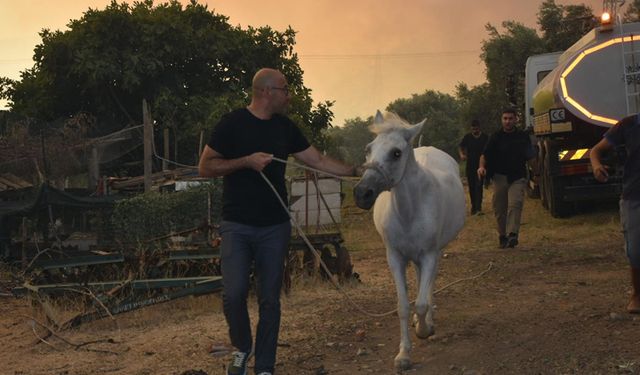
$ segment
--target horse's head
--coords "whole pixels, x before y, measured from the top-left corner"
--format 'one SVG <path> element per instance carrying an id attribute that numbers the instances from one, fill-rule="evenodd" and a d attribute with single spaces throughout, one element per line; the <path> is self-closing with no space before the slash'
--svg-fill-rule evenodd
<path id="1" fill-rule="evenodd" d="M 389 190 L 403 178 L 408 159 L 413 158 L 412 140 L 420 132 L 425 120 L 415 125 L 409 124 L 393 113 L 387 113 L 384 117 L 378 110 L 370 130 L 378 135 L 366 148 L 366 161 L 364 165 L 365 171 L 361 179 L 354 188 L 354 196 L 357 206 L 364 209 L 370 209 L 378 196 L 382 191 Z"/>

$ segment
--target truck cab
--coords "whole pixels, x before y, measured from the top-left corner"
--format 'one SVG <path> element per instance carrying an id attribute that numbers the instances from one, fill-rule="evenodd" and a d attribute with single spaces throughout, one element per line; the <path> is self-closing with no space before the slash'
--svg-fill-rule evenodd
<path id="1" fill-rule="evenodd" d="M 533 117 L 534 113 L 533 102 L 533 95 L 534 91 L 538 85 L 558 64 L 558 60 L 562 52 L 554 52 L 543 54 L 530 56 L 526 61 L 525 76 L 525 106 L 526 110 L 525 115 L 525 129 L 533 129 Z"/>

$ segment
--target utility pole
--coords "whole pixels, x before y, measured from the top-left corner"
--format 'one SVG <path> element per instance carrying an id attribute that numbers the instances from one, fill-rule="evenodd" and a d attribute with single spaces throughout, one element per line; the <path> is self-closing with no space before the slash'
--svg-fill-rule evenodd
<path id="1" fill-rule="evenodd" d="M 91 154 L 89 160 L 89 188 L 94 191 L 96 190 L 100 179 L 100 166 L 98 152 L 98 145 L 94 143 L 91 147 Z"/>
<path id="2" fill-rule="evenodd" d="M 152 143 L 153 131 L 153 126 L 151 117 L 146 99 L 143 99 L 143 103 L 142 107 L 143 113 L 143 121 L 144 129 L 143 134 L 144 158 L 143 162 L 144 168 L 144 191 L 147 192 L 151 190 L 152 182 L 151 173 L 152 175 L 152 159 L 153 147 Z"/>
<path id="3" fill-rule="evenodd" d="M 166 125 L 163 130 L 164 158 L 164 160 L 162 160 L 162 170 L 164 171 L 169 170 L 168 160 L 170 159 L 169 150 L 169 129 Z"/>
<path id="4" fill-rule="evenodd" d="M 45 146 L 45 138 L 44 133 L 41 129 L 40 133 L 41 141 L 41 147 L 43 164 L 44 178 L 43 183 L 48 185 L 49 183 L 49 171 L 47 158 Z"/>
<path id="5" fill-rule="evenodd" d="M 626 0 L 603 0 L 603 12 L 607 12 L 610 16 L 612 21 L 618 21 L 618 10 L 624 5 L 625 1 Z"/>

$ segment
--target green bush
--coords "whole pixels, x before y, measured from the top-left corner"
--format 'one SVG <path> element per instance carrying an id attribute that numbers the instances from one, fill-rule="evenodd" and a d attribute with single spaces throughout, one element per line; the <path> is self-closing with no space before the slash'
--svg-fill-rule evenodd
<path id="1" fill-rule="evenodd" d="M 138 195 L 132 198 L 119 201 L 116 205 L 111 220 L 115 240 L 121 242 L 138 242 L 180 231 L 205 225 L 209 214 L 207 201 L 209 196 L 211 200 L 211 224 L 219 223 L 221 217 L 222 195 L 222 180 L 216 179 L 200 186 L 177 192 L 162 193 L 158 192 L 150 192 Z"/>

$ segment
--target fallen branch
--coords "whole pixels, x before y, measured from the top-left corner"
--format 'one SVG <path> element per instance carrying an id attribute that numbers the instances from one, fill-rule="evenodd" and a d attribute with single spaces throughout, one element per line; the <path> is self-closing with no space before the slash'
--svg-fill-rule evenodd
<path id="1" fill-rule="evenodd" d="M 31 292 L 31 296 L 36 299 L 39 303 L 48 319 L 54 323 L 57 327 L 61 327 L 57 320 L 56 315 L 53 308 L 49 302 L 42 299 L 39 293 L 37 286 L 34 286 L 27 282 L 24 282 L 22 286 Z"/>
<path id="2" fill-rule="evenodd" d="M 205 224 L 200 226 L 183 230 L 182 231 L 174 232 L 168 234 L 153 238 L 145 240 L 144 243 L 149 243 L 164 239 L 169 238 L 173 236 L 178 236 L 184 234 L 193 232 L 201 230 L 213 229 L 217 229 L 215 225 L 211 225 Z"/>
<path id="3" fill-rule="evenodd" d="M 127 285 L 129 285 L 134 278 L 133 272 L 130 269 L 128 279 L 123 282 L 122 284 L 118 285 L 105 293 L 107 296 L 112 297 L 123 288 Z"/>
<path id="4" fill-rule="evenodd" d="M 46 248 L 42 250 L 39 249 L 38 243 L 39 242 L 35 241 L 35 245 L 36 247 L 37 253 L 31 260 L 27 265 L 22 272 L 22 276 L 24 276 L 31 268 L 35 262 L 42 254 L 46 253 L 52 249 L 50 248 Z"/>
<path id="5" fill-rule="evenodd" d="M 487 269 L 480 273 L 474 276 L 459 279 L 449 283 L 446 285 L 440 288 L 434 292 L 434 295 L 437 294 L 450 287 L 461 282 L 472 280 L 476 279 L 481 277 L 492 269 L 493 265 L 493 262 L 489 262 Z"/>
<path id="6" fill-rule="evenodd" d="M 71 288 L 65 288 L 64 290 L 70 291 L 81 294 L 89 296 L 95 300 L 106 313 L 106 315 L 110 317 L 116 324 L 118 331 L 121 331 L 118 323 L 107 306 L 105 306 L 103 302 L 89 289 L 86 289 L 86 291 L 79 290 Z M 67 329 L 73 327 L 78 324 L 80 318 L 85 315 L 85 313 L 81 313 L 63 323 L 60 327 L 62 329 Z"/>
<path id="7" fill-rule="evenodd" d="M 38 335 L 35 329 L 35 324 L 33 324 L 35 321 L 35 319 L 30 322 L 30 326 L 34 335 L 39 341 L 40 342 L 42 342 L 47 345 L 58 351 L 62 351 L 61 350 Z M 49 333 L 49 335 L 47 337 L 51 335 Z"/>
<path id="8" fill-rule="evenodd" d="M 76 350 L 82 349 L 87 351 L 103 353 L 114 354 L 118 355 L 122 353 L 112 351 L 99 349 L 85 348 L 85 346 L 93 344 L 101 343 L 120 344 L 120 342 L 117 342 L 111 338 L 93 340 L 85 342 L 77 343 L 72 342 L 58 334 L 50 327 L 40 322 L 32 316 L 20 315 L 30 320 L 30 325 L 35 336 L 42 342 L 46 344 L 59 351 L 61 350 L 38 335 L 35 329 L 35 324 L 37 324 L 48 331 L 48 336 L 53 336 L 57 338 L 66 344 L 72 347 Z"/>

